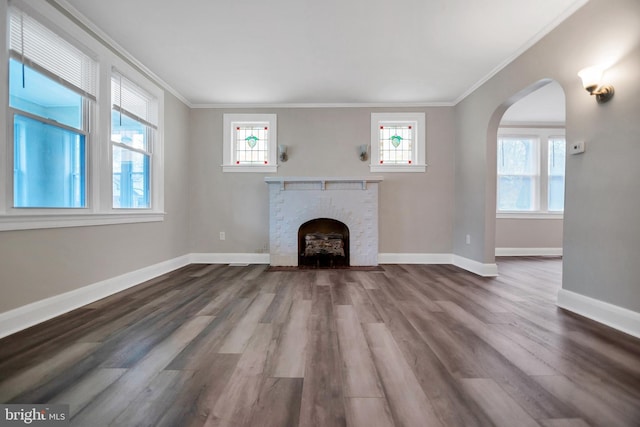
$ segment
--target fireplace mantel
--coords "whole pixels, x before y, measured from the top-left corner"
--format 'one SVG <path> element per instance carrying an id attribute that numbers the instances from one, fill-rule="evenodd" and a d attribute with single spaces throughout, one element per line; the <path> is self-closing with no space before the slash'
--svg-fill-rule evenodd
<path id="1" fill-rule="evenodd" d="M 338 220 L 349 228 L 350 240 L 350 266 L 377 266 L 378 246 L 378 187 L 384 178 L 380 176 L 368 176 L 364 177 L 266 177 L 265 181 L 269 186 L 270 216 L 270 261 L 272 266 L 298 266 L 298 229 L 304 223 L 315 218 L 326 218 Z"/>
<path id="2" fill-rule="evenodd" d="M 327 184 L 331 185 L 332 184 L 355 183 L 361 184 L 362 189 L 366 189 L 368 183 L 378 183 L 385 179 L 381 176 L 369 176 L 365 177 L 266 177 L 264 181 L 268 184 L 279 184 L 282 190 L 286 190 L 288 184 L 298 184 L 302 183 L 309 184 L 317 184 L 319 190 L 324 190 L 327 188 Z"/>

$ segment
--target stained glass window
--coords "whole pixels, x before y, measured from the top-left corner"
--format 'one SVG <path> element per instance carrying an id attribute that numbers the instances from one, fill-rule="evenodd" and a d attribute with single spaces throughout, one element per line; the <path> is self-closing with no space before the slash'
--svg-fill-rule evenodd
<path id="1" fill-rule="evenodd" d="M 236 126 L 234 130 L 235 152 L 235 163 L 240 165 L 245 164 L 268 164 L 269 158 L 269 129 L 268 124 L 260 123 L 246 124 Z"/>
<path id="2" fill-rule="evenodd" d="M 277 171 L 277 116 L 273 114 L 223 114 L 223 172 L 244 172 L 271 173 Z"/>
<path id="3" fill-rule="evenodd" d="M 414 128 L 412 125 L 400 124 L 386 124 L 380 125 L 379 132 L 380 156 L 379 162 L 382 164 L 412 164 L 413 158 Z"/>
<path id="4" fill-rule="evenodd" d="M 393 113 L 371 113 L 371 155 L 370 172 L 426 172 L 426 119 L 424 113 L 414 112 L 395 112 Z"/>

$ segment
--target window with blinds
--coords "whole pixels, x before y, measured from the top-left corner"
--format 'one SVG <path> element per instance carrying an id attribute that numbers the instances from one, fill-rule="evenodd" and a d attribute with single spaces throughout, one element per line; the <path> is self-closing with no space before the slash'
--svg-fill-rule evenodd
<path id="1" fill-rule="evenodd" d="M 0 114 L 0 128 L 7 130 L 7 138 L 0 138 L 0 171 L 9 178 L 0 187 L 0 231 L 162 221 L 164 216 L 164 151 L 163 142 L 164 90 L 131 59 L 124 59 L 117 47 L 81 26 L 53 2 L 10 0 L 0 11 L 0 21 L 4 23 L 5 45 L 0 51 L 0 61 L 5 65 L 0 70 L 6 91 L 6 104 L 0 107 L 7 114 Z"/>
<path id="2" fill-rule="evenodd" d="M 21 10 L 13 7 L 9 11 L 9 46 L 11 58 L 29 67 L 62 85 L 95 101 L 97 92 L 97 62 L 87 54 Z"/>
<path id="3" fill-rule="evenodd" d="M 146 91 L 124 76 L 116 70 L 113 70 L 111 81 L 111 91 L 112 107 L 114 110 L 151 127 L 157 128 L 158 120 L 158 104 L 156 99 Z"/>
<path id="4" fill-rule="evenodd" d="M 111 123 L 113 208 L 149 208 L 151 204 L 150 196 L 151 166 L 153 147 L 158 121 L 158 103 L 154 97 L 117 71 L 113 69 L 111 81 Z"/>
<path id="5" fill-rule="evenodd" d="M 12 7 L 8 10 L 9 18 L 9 101 L 13 151 L 13 208 L 87 208 L 87 147 L 90 141 L 90 129 L 89 122 L 97 92 L 97 64 L 89 55 L 22 10 Z"/>

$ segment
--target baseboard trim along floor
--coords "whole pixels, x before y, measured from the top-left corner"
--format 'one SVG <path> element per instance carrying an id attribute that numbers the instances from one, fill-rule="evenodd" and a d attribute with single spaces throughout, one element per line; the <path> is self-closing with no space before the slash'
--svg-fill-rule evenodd
<path id="1" fill-rule="evenodd" d="M 636 337 L 640 339 L 640 313 L 635 312 L 615 305 L 592 298 L 564 289 L 560 289 L 558 296 L 557 305 L 562 308 L 603 324 Z"/>

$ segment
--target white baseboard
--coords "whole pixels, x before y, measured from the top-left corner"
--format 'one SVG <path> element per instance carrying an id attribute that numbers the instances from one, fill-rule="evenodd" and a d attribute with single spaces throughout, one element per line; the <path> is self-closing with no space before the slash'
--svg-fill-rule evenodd
<path id="1" fill-rule="evenodd" d="M 257 264 L 270 264 L 270 255 L 267 253 L 193 253 L 189 255 L 190 263 L 219 264 L 230 264 L 234 263 Z"/>
<path id="2" fill-rule="evenodd" d="M 573 312 L 626 333 L 635 337 L 640 338 L 640 313 L 589 297 L 567 290 L 561 289 L 558 294 L 557 305 L 562 308 Z"/>
<path id="3" fill-rule="evenodd" d="M 466 258 L 454 254 L 444 253 L 380 253 L 378 257 L 380 264 L 451 264 L 483 277 L 493 277 L 498 275 L 497 264 L 485 264 Z"/>
<path id="4" fill-rule="evenodd" d="M 563 248 L 496 248 L 495 252 L 495 256 L 563 256 Z"/>
<path id="5" fill-rule="evenodd" d="M 112 278 L 45 299 L 34 302 L 0 314 L 0 338 L 4 337 L 96 301 L 141 283 L 189 264 L 190 260 L 189 256 L 185 255 Z"/>
<path id="6" fill-rule="evenodd" d="M 452 254 L 446 254 L 448 253 L 440 254 L 418 253 L 380 253 L 378 256 L 378 262 L 381 264 L 452 264 Z"/>
<path id="7" fill-rule="evenodd" d="M 493 277 L 498 276 L 498 269 L 496 263 L 481 263 L 477 261 L 473 260 L 454 254 L 453 257 L 452 264 L 456 266 L 483 277 Z"/>
<path id="8" fill-rule="evenodd" d="M 498 275 L 496 264 L 484 264 L 470 259 L 447 253 L 379 253 L 378 258 L 379 264 L 452 264 L 476 274 L 486 277 L 492 277 Z M 189 255 L 191 263 L 225 264 L 234 263 L 263 264 L 270 264 L 270 255 L 267 253 L 193 253 Z M 280 265 L 290 265 L 288 264 L 277 264 Z"/>

